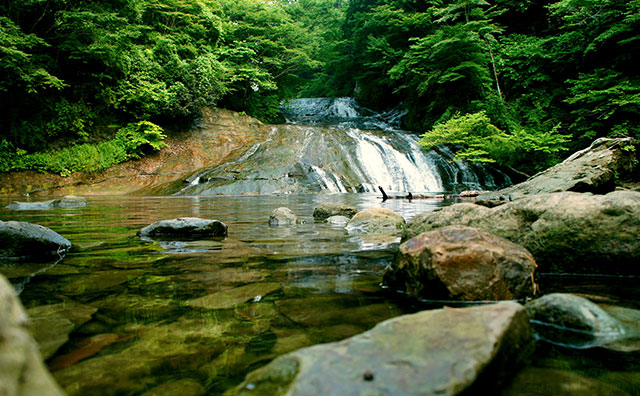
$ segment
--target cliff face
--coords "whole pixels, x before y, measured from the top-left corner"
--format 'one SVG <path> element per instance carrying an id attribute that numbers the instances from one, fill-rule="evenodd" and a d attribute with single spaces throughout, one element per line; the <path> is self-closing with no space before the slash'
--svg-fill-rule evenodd
<path id="1" fill-rule="evenodd" d="M 70 194 L 89 195 L 152 194 L 173 183 L 182 183 L 185 178 L 199 169 L 215 166 L 232 160 L 243 154 L 247 149 L 267 136 L 268 128 L 255 119 L 248 116 L 222 109 L 204 109 L 198 127 L 173 135 L 166 139 L 167 147 L 156 153 L 137 160 L 120 164 L 100 172 L 90 173 L 76 173 L 68 177 L 31 171 L 6 173 L 0 173 L 0 195 L 14 196 L 31 195 L 66 195 Z"/>

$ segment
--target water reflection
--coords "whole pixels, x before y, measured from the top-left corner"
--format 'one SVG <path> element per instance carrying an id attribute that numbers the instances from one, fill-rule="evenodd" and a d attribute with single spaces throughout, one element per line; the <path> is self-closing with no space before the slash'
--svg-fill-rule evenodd
<path id="1" fill-rule="evenodd" d="M 441 306 L 445 303 L 406 301 L 379 286 L 383 268 L 391 260 L 400 238 L 394 236 L 374 237 L 349 235 L 342 226 L 313 221 L 313 209 L 321 203 L 345 203 L 361 209 L 386 206 L 407 218 L 452 203 L 439 200 L 389 200 L 384 202 L 375 194 L 208 197 L 91 197 L 87 207 L 26 211 L 0 210 L 1 219 L 29 221 L 52 228 L 75 244 L 73 250 L 54 266 L 0 264 L 0 270 L 15 284 L 23 284 L 21 298 L 26 308 L 54 323 L 70 323 L 65 335 L 50 327 L 45 333 L 69 339 L 46 362 L 69 395 L 139 395 L 160 385 L 187 382 L 197 385 L 205 394 L 219 394 L 242 379 L 247 372 L 284 353 L 305 346 L 338 340 L 361 332 L 385 319 L 412 311 Z M 189 216 L 216 219 L 229 225 L 229 237 L 217 240 L 175 241 L 143 240 L 136 236 L 137 230 L 158 220 Z M 571 291 L 610 296 L 618 293 L 616 302 L 626 297 L 633 304 L 640 300 L 634 282 L 615 281 L 618 287 L 591 281 L 584 283 L 563 279 L 555 285 L 549 277 L 540 282 L 545 291 Z M 291 208 L 303 223 L 288 227 L 268 227 L 269 214 L 281 205 Z M 62 315 L 59 305 L 72 305 L 80 312 L 94 312 L 85 323 Z M 557 352 L 553 359 L 565 359 Z"/>

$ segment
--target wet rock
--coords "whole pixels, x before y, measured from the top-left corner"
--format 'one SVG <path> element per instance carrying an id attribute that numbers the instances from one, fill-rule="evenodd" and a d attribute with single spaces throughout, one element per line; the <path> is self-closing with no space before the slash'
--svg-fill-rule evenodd
<path id="1" fill-rule="evenodd" d="M 27 222 L 11 221 L 0 221 L 0 260 L 16 260 L 29 258 L 38 259 L 49 259 L 57 257 L 67 252 L 72 246 L 71 242 L 54 231 L 40 225 L 32 224 Z"/>
<path id="2" fill-rule="evenodd" d="M 71 332 L 90 320 L 92 316 L 97 310 L 96 308 L 84 305 L 72 301 L 68 301 L 63 303 L 39 306 L 31 308 L 27 311 L 30 318 L 30 329 L 33 336 L 39 345 L 40 351 L 44 359 L 47 359 L 55 354 L 56 351 L 69 340 L 69 335 Z"/>
<path id="3" fill-rule="evenodd" d="M 78 207 L 87 206 L 88 204 L 87 199 L 77 196 L 69 195 L 62 198 L 47 201 L 35 202 L 25 202 L 15 201 L 5 207 L 8 209 L 13 210 L 28 210 L 49 209 L 59 207 Z"/>
<path id="4" fill-rule="evenodd" d="M 426 311 L 394 318 L 381 323 L 364 333 L 336 343 L 312 346 L 279 357 L 264 367 L 249 374 L 239 386 L 228 391 L 225 395 L 342 395 L 455 395 L 474 386 L 495 391 L 503 378 L 507 378 L 531 352 L 531 339 L 527 317 L 522 306 L 511 301 L 465 309 L 445 309 Z"/>
<path id="5" fill-rule="evenodd" d="M 405 225 L 405 221 L 403 217 L 391 210 L 386 208 L 371 208 L 357 213 L 349 222 L 346 227 L 348 233 L 356 235 L 361 234 L 369 234 L 388 233 L 392 234 L 401 233 Z"/>
<path id="6" fill-rule="evenodd" d="M 142 396 L 173 396 L 177 395 L 184 396 L 198 396 L 204 394 L 204 388 L 196 380 L 185 378 L 179 380 L 168 382 L 156 387 L 149 391 L 142 394 Z"/>
<path id="7" fill-rule="evenodd" d="M 640 351 L 640 310 L 617 306 L 607 305 L 601 305 L 600 307 L 617 320 L 625 327 L 626 335 L 623 339 L 615 341 L 604 346 L 603 347 L 610 350 L 621 352 L 633 352 Z"/>
<path id="8" fill-rule="evenodd" d="M 340 226 L 345 226 L 349 222 L 349 218 L 345 216 L 335 215 L 336 216 L 331 216 L 326 219 L 326 222 L 333 225 Z"/>
<path id="9" fill-rule="evenodd" d="M 11 284 L 0 274 L 0 394 L 4 396 L 62 396 L 63 392 L 51 376 L 44 365 L 36 343 L 28 331 L 28 317 Z"/>
<path id="10" fill-rule="evenodd" d="M 158 238 L 187 239 L 211 237 L 223 237 L 227 236 L 227 225 L 217 220 L 212 220 L 190 217 L 186 217 L 167 220 L 163 220 L 155 222 L 148 226 L 141 229 L 138 234 L 143 237 Z"/>
<path id="11" fill-rule="evenodd" d="M 536 396 L 545 395 L 564 396 L 587 395 L 610 396 L 624 396 L 630 394 L 619 388 L 600 381 L 582 376 L 573 372 L 562 370 L 545 368 L 527 367 L 515 376 L 514 380 L 505 390 L 501 396 Z"/>
<path id="12" fill-rule="evenodd" d="M 391 287 L 420 298 L 471 300 L 502 300 L 523 299 L 534 295 L 537 287 L 534 282 L 535 262 L 528 251 L 520 246 L 499 237 L 464 226 L 451 226 L 420 234 L 402 244 L 393 262 L 385 269 L 383 282 Z"/>
<path id="13" fill-rule="evenodd" d="M 539 272 L 606 273 L 637 274 L 637 264 L 640 260 L 640 224 L 640 193 L 631 191 L 616 191 L 603 195 L 569 192 L 537 195 L 510 202 L 492 209 L 468 203 L 461 203 L 416 216 L 409 221 L 402 239 L 407 240 L 423 232 L 450 225 L 466 225 L 505 238 L 530 250 L 539 266 Z"/>
<path id="14" fill-rule="evenodd" d="M 326 219 L 332 216 L 343 216 L 351 218 L 359 211 L 354 207 L 349 205 L 341 204 L 324 203 L 315 208 L 312 216 L 316 219 Z"/>
<path id="15" fill-rule="evenodd" d="M 269 220 L 269 225 L 274 226 L 293 225 L 297 223 L 298 221 L 297 217 L 294 212 L 290 209 L 285 207 L 281 207 L 274 210 L 271 214 Z"/>
<path id="16" fill-rule="evenodd" d="M 260 299 L 268 294 L 281 288 L 279 283 L 271 282 L 273 283 L 255 283 L 228 290 L 218 292 L 202 297 L 190 300 L 187 304 L 192 307 L 196 308 L 213 309 L 227 309 L 246 302 L 252 299 Z"/>
<path id="17" fill-rule="evenodd" d="M 531 320 L 534 330 L 540 338 L 553 343 L 581 348 L 591 347 L 606 344 L 625 337 L 626 331 L 623 325 L 597 305 L 584 298 L 570 294 L 553 293 L 532 301 L 526 304 L 526 310 Z"/>
<path id="18" fill-rule="evenodd" d="M 603 194 L 614 190 L 616 179 L 626 177 L 632 173 L 635 159 L 635 151 L 624 149 L 639 144 L 631 138 L 600 138 L 595 141 L 586 149 L 575 153 L 563 162 L 535 175 L 526 181 L 495 192 L 480 195 L 479 199 L 497 200 L 513 200 L 536 194 L 569 191 Z"/>

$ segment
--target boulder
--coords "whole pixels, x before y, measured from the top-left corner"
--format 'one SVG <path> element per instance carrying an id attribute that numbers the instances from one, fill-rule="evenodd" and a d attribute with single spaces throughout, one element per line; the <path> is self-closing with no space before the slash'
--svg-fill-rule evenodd
<path id="1" fill-rule="evenodd" d="M 13 210 L 26 210 L 49 209 L 59 207 L 78 207 L 87 206 L 88 204 L 86 199 L 78 196 L 69 195 L 63 197 L 63 198 L 45 201 L 37 202 L 27 202 L 15 201 L 5 207 L 8 209 Z"/>
<path id="2" fill-rule="evenodd" d="M 350 218 L 354 216 L 358 211 L 355 207 L 343 204 L 324 203 L 315 208 L 313 213 L 313 217 L 320 220 L 329 218 L 329 217 L 338 215 L 343 216 Z"/>
<path id="3" fill-rule="evenodd" d="M 57 257 L 67 252 L 72 246 L 71 242 L 54 231 L 41 225 L 32 224 L 27 222 L 11 221 L 0 221 L 0 259 L 10 260 L 27 259 L 47 259 Z"/>
<path id="4" fill-rule="evenodd" d="M 272 212 L 269 218 L 269 225 L 274 226 L 293 225 L 297 223 L 298 221 L 297 217 L 294 212 L 290 209 L 285 207 L 279 207 Z"/>
<path id="5" fill-rule="evenodd" d="M 529 195 L 568 191 L 603 194 L 614 190 L 617 179 L 631 175 L 636 161 L 634 150 L 629 149 L 638 143 L 631 138 L 600 138 L 593 142 L 590 147 L 575 153 L 559 164 L 537 174 L 523 182 L 495 192 L 479 195 L 480 200 L 497 200 L 508 201 L 522 198 Z"/>
<path id="6" fill-rule="evenodd" d="M 357 213 L 347 224 L 346 228 L 349 234 L 378 234 L 383 233 L 390 234 L 401 233 L 405 225 L 405 221 L 403 217 L 391 210 L 386 208 L 370 208 Z"/>
<path id="7" fill-rule="evenodd" d="M 558 293 L 553 293 L 527 303 L 525 307 L 533 326 L 532 326 L 538 337 L 553 343 L 574 347 L 583 348 L 607 344 L 626 337 L 627 333 L 624 327 L 620 322 L 598 306 L 585 298 L 570 294 Z"/>
<path id="8" fill-rule="evenodd" d="M 503 379 L 508 377 L 532 351 L 532 341 L 528 321 L 523 306 L 513 302 L 502 302 L 497 304 L 461 309 L 446 308 L 397 317 L 380 323 L 371 330 L 339 342 L 312 346 L 278 357 L 267 365 L 248 374 L 240 385 L 228 391 L 225 395 L 342 395 L 456 395 L 466 390 L 477 395 L 481 389 L 494 393 Z"/>
<path id="9" fill-rule="evenodd" d="M 213 237 L 223 237 L 227 236 L 227 225 L 217 220 L 213 220 L 190 217 L 172 219 L 157 221 L 148 226 L 141 229 L 138 234 L 143 237 L 156 238 L 187 239 Z"/>
<path id="10" fill-rule="evenodd" d="M 4 277 L 0 274 L 0 395 L 7 396 L 39 396 L 43 395 L 60 396 L 64 394 L 44 365 L 36 343 L 28 331 L 28 317 L 13 288 Z"/>
<path id="11" fill-rule="evenodd" d="M 402 244 L 393 262 L 385 270 L 382 282 L 395 289 L 404 291 L 409 295 L 421 298 L 467 300 L 502 300 L 523 299 L 534 295 L 537 287 L 533 280 L 536 264 L 531 255 L 526 249 L 505 239 L 466 226 L 449 226 L 418 235 Z"/>
<path id="12" fill-rule="evenodd" d="M 450 225 L 466 225 L 505 238 L 530 250 L 538 265 L 538 272 L 604 273 L 637 274 L 637 264 L 640 260 L 640 210 L 640 193 L 632 191 L 616 191 L 603 195 L 569 192 L 535 195 L 492 208 L 466 203 L 461 203 L 416 216 L 409 221 L 403 235 L 405 241 L 423 232 Z"/>

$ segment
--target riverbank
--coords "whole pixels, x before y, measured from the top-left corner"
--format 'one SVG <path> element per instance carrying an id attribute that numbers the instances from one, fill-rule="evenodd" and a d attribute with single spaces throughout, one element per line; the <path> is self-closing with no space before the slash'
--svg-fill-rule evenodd
<path id="1" fill-rule="evenodd" d="M 167 147 L 156 153 L 146 156 L 141 159 L 119 164 L 103 171 L 92 173 L 75 173 L 65 178 L 55 174 L 30 171 L 0 173 L 0 196 L 24 196 L 103 195 L 148 194 L 153 192 L 156 187 L 175 182 L 179 182 L 201 168 L 214 166 L 231 161 L 243 154 L 246 150 L 267 136 L 268 128 L 257 120 L 249 116 L 223 109 L 203 109 L 198 126 L 171 136 L 165 140 Z"/>

